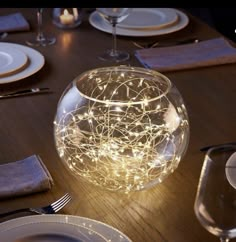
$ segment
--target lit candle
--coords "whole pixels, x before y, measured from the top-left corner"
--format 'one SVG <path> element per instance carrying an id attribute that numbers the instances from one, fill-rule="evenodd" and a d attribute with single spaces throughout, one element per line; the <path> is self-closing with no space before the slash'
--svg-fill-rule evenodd
<path id="1" fill-rule="evenodd" d="M 71 24 L 75 23 L 74 22 L 74 17 L 73 15 L 69 13 L 67 9 L 65 9 L 63 13 L 60 17 L 60 19 L 61 23 L 66 25 Z"/>

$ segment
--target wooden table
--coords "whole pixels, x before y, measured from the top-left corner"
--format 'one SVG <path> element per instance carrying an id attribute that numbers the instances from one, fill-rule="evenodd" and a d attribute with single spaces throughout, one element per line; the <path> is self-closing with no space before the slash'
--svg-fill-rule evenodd
<path id="1" fill-rule="evenodd" d="M 0 101 L 0 127 L 1 132 L 0 139 L 0 162 L 4 163 L 22 159 L 33 154 L 39 154 L 53 177 L 55 184 L 50 191 L 27 196 L 4 200 L 0 200 L 0 212 L 31 206 L 41 206 L 55 200 L 66 192 L 72 193 L 73 201 L 65 207 L 61 213 L 82 216 L 98 220 L 108 224 L 120 230 L 136 242 L 148 241 L 153 242 L 211 242 L 219 240 L 200 225 L 194 214 L 193 206 L 204 155 L 198 150 L 203 146 L 231 141 L 235 141 L 236 133 L 236 114 L 235 110 L 236 96 L 236 64 L 174 72 L 163 73 L 176 85 L 183 97 L 188 111 L 190 124 L 190 140 L 187 152 L 176 171 L 162 183 L 150 189 L 128 195 L 105 191 L 72 176 L 64 167 L 57 153 L 54 142 L 53 123 L 58 101 L 62 93 L 69 83 L 78 75 L 87 70 L 104 66 L 115 65 L 98 60 L 97 54 L 111 46 L 111 35 L 93 28 L 88 21 L 88 14 L 84 14 L 82 24 L 76 29 L 66 30 L 60 29 L 52 24 L 52 9 L 45 9 L 43 16 L 44 32 L 52 32 L 58 40 L 55 45 L 44 47 L 34 47 L 45 56 L 46 64 L 39 72 L 23 80 L 8 84 L 0 85 L 0 91 L 12 91 L 22 88 L 41 87 L 49 87 L 53 90 L 52 94 L 6 99 Z M 165 36 L 148 37 L 147 39 L 173 39 L 188 36 L 196 36 L 202 39 L 208 39 L 221 35 L 194 17 L 190 16 L 190 23 L 185 29 Z M 17 9 L 11 8 L 9 9 L 1 9 L 0 14 L 7 14 L 21 11 L 31 25 L 31 31 L 27 32 L 10 33 L 5 41 L 22 44 L 36 32 L 36 9 Z M 119 48 L 129 51 L 131 55 L 130 60 L 121 64 L 129 64 L 135 66 L 141 66 L 134 56 L 135 47 L 131 41 L 143 38 L 121 37 L 117 39 Z"/>

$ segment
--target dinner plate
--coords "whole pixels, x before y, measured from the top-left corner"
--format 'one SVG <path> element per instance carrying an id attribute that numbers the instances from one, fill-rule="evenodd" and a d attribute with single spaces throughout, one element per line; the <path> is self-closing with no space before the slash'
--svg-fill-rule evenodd
<path id="1" fill-rule="evenodd" d="M 133 8 L 127 18 L 126 18 L 120 23 L 116 26 L 122 28 L 145 29 L 150 28 L 156 29 L 165 27 L 175 23 L 178 19 L 178 16 L 175 10 L 171 8 Z"/>
<path id="2" fill-rule="evenodd" d="M 98 221 L 83 217 L 68 215 L 55 214 L 53 215 L 35 215 L 22 217 L 14 219 L 4 222 L 0 224 L 0 235 L 1 241 L 14 242 L 37 242 L 41 241 L 48 242 L 83 242 L 105 242 L 131 242 L 131 240 L 125 235 L 116 229 L 104 223 Z"/>
<path id="3" fill-rule="evenodd" d="M 187 15 L 181 11 L 176 9 L 173 9 L 176 13 L 178 17 L 178 20 L 173 24 L 164 28 L 154 29 L 135 29 L 121 28 L 117 27 L 117 32 L 116 30 L 117 35 L 123 36 L 138 37 L 145 37 L 161 35 L 172 33 L 180 30 L 187 26 L 189 22 L 189 19 Z M 111 25 L 102 18 L 97 11 L 94 11 L 94 12 L 90 14 L 89 19 L 90 24 L 97 29 L 108 33 L 112 33 L 112 29 Z"/>
<path id="4" fill-rule="evenodd" d="M 18 49 L 11 47 L 4 47 L 0 46 L 0 76 L 5 75 L 6 75 L 15 71 L 22 68 L 22 67 L 26 65 L 28 59 L 25 53 L 22 51 Z"/>
<path id="5" fill-rule="evenodd" d="M 83 226 L 64 223 L 58 222 L 57 221 L 53 222 L 37 221 L 38 222 L 25 223 L 25 222 L 1 233 L 1 238 L 3 241 L 12 242 L 67 242 L 95 242 L 93 241 L 100 242 L 105 242 L 107 241 L 103 236 L 96 232 Z"/>
<path id="6" fill-rule="evenodd" d="M 18 71 L 6 76 L 0 76 L 0 84 L 2 84 L 14 82 L 20 80 L 29 76 L 35 73 L 40 70 L 43 66 L 45 62 L 45 58 L 44 57 L 41 53 L 34 49 L 23 45 L 12 43 L 1 42 L 0 44 L 0 48 L 14 48 L 18 50 L 23 52 L 28 58 L 27 64 L 26 64 L 25 68 L 21 69 L 20 69 L 19 73 Z"/>

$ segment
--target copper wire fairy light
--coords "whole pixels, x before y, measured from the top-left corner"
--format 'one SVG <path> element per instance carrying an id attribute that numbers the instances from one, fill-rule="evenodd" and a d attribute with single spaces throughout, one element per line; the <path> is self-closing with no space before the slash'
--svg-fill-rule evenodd
<path id="1" fill-rule="evenodd" d="M 134 72 L 118 71 L 115 69 L 103 73 L 98 70 L 92 71 L 88 76 L 88 80 L 92 83 L 91 87 L 87 87 L 86 93 L 79 91 L 81 98 L 87 100 L 82 104 L 74 105 L 74 108 L 69 110 L 65 109 L 63 114 L 56 118 L 55 123 L 55 133 L 57 148 L 60 156 L 72 172 L 81 176 L 93 183 L 113 191 L 122 191 L 127 193 L 134 190 L 141 190 L 152 185 L 160 182 L 177 167 L 187 143 L 188 135 L 188 121 L 186 111 L 183 104 L 176 107 L 173 105 L 168 96 L 171 86 L 169 80 L 159 76 L 152 78 L 148 75 L 138 75 Z"/>

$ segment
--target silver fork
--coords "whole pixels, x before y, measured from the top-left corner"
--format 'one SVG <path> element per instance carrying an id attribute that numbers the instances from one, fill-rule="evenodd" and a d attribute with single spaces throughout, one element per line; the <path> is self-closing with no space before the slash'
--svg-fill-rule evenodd
<path id="1" fill-rule="evenodd" d="M 66 194 L 56 201 L 51 204 L 48 205 L 43 207 L 27 208 L 20 209 L 4 213 L 1 213 L 0 216 L 1 217 L 12 215 L 16 213 L 23 212 L 32 212 L 38 214 L 53 214 L 57 212 L 63 208 L 63 207 L 69 203 L 72 198 L 67 192 Z"/>

